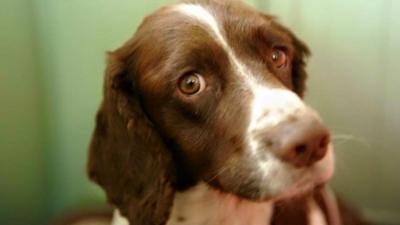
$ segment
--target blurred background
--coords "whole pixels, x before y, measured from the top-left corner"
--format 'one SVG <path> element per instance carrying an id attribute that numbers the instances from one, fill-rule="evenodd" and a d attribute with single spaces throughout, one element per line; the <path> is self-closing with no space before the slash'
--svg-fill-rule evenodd
<path id="1" fill-rule="evenodd" d="M 94 116 L 101 99 L 105 52 L 119 46 L 131 36 L 144 16 L 156 8 L 172 1 L 152 0 L 67 0 L 0 0 L 0 225 L 25 225 L 46 224 L 49 220 L 73 209 L 89 207 L 105 203 L 102 191 L 86 179 L 85 169 L 87 149 L 94 123 Z M 350 203 L 359 208 L 366 217 L 373 221 L 387 225 L 400 224 L 400 50 L 400 1 L 394 0 L 251 0 L 247 1 L 254 6 L 277 16 L 281 22 L 295 31 L 310 47 L 313 53 L 308 69 L 310 75 L 307 101 L 319 111 L 334 133 L 334 141 L 338 157 L 336 177 L 333 182 L 334 189 Z"/>

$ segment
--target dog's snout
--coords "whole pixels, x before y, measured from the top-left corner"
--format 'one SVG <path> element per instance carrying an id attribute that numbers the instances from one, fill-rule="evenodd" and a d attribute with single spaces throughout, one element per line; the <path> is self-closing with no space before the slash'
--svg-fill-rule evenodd
<path id="1" fill-rule="evenodd" d="M 283 160 L 297 167 L 305 167 L 313 165 L 316 162 L 322 159 L 326 155 L 330 141 L 330 134 L 328 130 L 319 119 L 318 117 L 311 113 L 308 115 L 304 115 L 293 120 L 289 121 L 277 126 L 273 131 L 272 135 L 279 144 L 274 146 L 278 147 L 277 154 L 280 155 Z"/>

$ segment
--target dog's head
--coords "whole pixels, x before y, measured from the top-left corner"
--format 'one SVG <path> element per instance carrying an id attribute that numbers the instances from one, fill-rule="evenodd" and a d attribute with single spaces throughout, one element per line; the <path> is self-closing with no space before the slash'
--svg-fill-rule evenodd
<path id="1" fill-rule="evenodd" d="M 277 23 L 273 18 L 235 1 L 202 0 L 163 8 L 146 18 L 132 39 L 119 49 L 110 53 L 105 79 L 104 99 L 97 117 L 97 123 L 90 150 L 89 171 L 90 177 L 105 189 L 109 198 L 133 224 L 164 224 L 176 189 L 184 189 L 198 182 L 205 182 L 221 191 L 256 201 L 262 201 L 279 198 L 312 188 L 327 181 L 333 174 L 333 156 L 328 132 L 317 114 L 302 101 L 305 85 L 305 58 L 309 53 L 308 48 L 287 29 Z"/>

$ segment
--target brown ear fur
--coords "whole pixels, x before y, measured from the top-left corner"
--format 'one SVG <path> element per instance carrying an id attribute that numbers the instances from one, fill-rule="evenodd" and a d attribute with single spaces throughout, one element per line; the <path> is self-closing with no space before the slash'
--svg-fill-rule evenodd
<path id="1" fill-rule="evenodd" d="M 306 89 L 306 84 L 307 74 L 305 69 L 306 63 L 306 58 L 311 54 L 309 48 L 300 40 L 293 34 L 289 32 L 291 34 L 293 43 L 295 50 L 292 68 L 292 73 L 294 85 L 294 91 L 301 97 L 303 97 Z"/>
<path id="2" fill-rule="evenodd" d="M 101 186 L 106 192 L 109 202 L 117 207 L 123 216 L 127 217 L 131 225 L 163 225 L 168 218 L 173 199 L 174 192 L 172 186 L 174 179 L 174 165 L 169 151 L 143 110 L 140 103 L 140 96 L 135 85 L 135 77 L 134 72 L 127 69 L 134 59 L 131 47 L 127 46 L 111 53 L 108 67 L 106 71 L 104 90 L 104 98 L 98 113 L 96 124 L 89 151 L 88 171 L 90 178 Z"/>
<path id="3" fill-rule="evenodd" d="M 311 54 L 310 50 L 305 43 L 301 40 L 290 30 L 286 27 L 278 23 L 275 17 L 263 14 L 265 18 L 270 21 L 272 20 L 273 24 L 285 33 L 288 34 L 291 40 L 294 47 L 294 52 L 292 66 L 292 73 L 294 90 L 302 99 L 306 90 L 306 85 L 307 73 L 305 69 L 306 65 L 306 60 Z"/>

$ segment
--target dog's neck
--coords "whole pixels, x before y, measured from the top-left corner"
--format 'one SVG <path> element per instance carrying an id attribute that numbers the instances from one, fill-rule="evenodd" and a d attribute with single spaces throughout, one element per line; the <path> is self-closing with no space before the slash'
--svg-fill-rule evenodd
<path id="1" fill-rule="evenodd" d="M 274 202 L 253 202 L 241 199 L 232 195 L 222 193 L 212 188 L 205 184 L 199 184 L 194 187 L 184 192 L 176 192 L 171 213 L 166 225 L 270 225 L 272 221 L 274 206 Z M 327 222 L 321 208 L 315 203 L 314 199 L 310 199 L 308 206 L 308 225 L 324 225 L 331 224 L 336 225 L 341 223 L 339 221 Z M 129 225 L 129 222 L 116 211 L 112 225 Z"/>
<path id="2" fill-rule="evenodd" d="M 210 225 L 264 225 L 268 224 L 272 215 L 273 206 L 273 202 L 258 203 L 240 199 L 232 195 L 221 193 L 204 184 L 198 184 L 198 185 L 184 192 L 176 194 L 170 218 L 167 225 L 201 225 L 205 224 Z"/>

